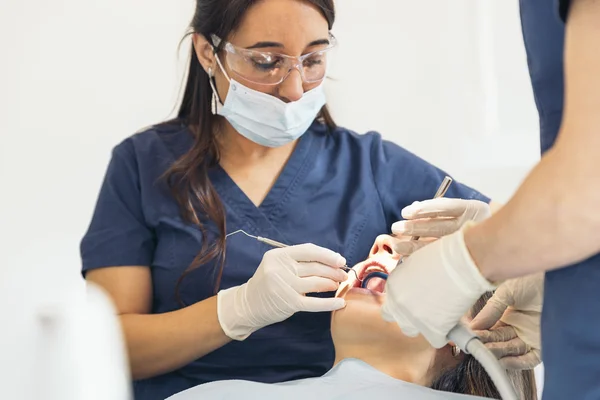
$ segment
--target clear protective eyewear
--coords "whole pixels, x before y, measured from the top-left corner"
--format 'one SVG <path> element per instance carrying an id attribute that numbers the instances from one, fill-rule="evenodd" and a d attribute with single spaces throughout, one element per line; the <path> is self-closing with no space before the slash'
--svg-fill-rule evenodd
<path id="1" fill-rule="evenodd" d="M 329 43 L 326 48 L 308 53 L 298 57 L 278 53 L 257 51 L 238 47 L 221 39 L 215 35 L 211 35 L 215 50 L 222 43 L 227 54 L 225 58 L 229 68 L 238 75 L 250 82 L 265 85 L 277 85 L 284 81 L 293 69 L 298 69 L 304 83 L 315 83 L 324 80 L 328 65 L 328 52 L 337 45 L 337 39 L 329 32 Z"/>

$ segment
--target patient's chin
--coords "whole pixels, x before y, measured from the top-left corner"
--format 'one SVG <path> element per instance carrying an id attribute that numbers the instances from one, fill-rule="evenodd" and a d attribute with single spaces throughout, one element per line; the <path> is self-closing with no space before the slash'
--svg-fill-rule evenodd
<path id="1" fill-rule="evenodd" d="M 381 314 L 381 309 L 386 296 L 385 294 L 357 287 L 348 290 L 343 296 L 346 302 L 346 307 L 333 312 L 331 324 L 331 332 L 335 345 L 361 345 L 366 342 L 378 342 L 383 346 L 393 343 L 394 348 L 401 348 L 406 345 L 415 348 L 429 347 L 428 342 L 420 335 L 414 338 L 404 335 L 397 323 L 384 320 Z"/>
<path id="2" fill-rule="evenodd" d="M 333 313 L 331 328 L 334 340 L 338 343 L 360 343 L 366 340 L 402 341 L 408 339 L 402 333 L 400 329 L 396 323 L 385 321 L 381 315 L 381 308 L 385 298 L 385 294 L 358 287 L 348 289 L 343 296 L 346 302 L 346 307 Z"/>
<path id="3" fill-rule="evenodd" d="M 343 297 L 347 306 L 334 312 L 334 316 L 337 314 L 344 314 L 352 318 L 373 319 L 381 318 L 381 309 L 386 294 L 372 291 L 370 289 L 358 287 L 347 287 L 338 293 L 338 297 Z"/>
<path id="4" fill-rule="evenodd" d="M 346 302 L 355 302 L 359 304 L 364 307 L 371 307 L 380 309 L 383 305 L 386 294 L 378 290 L 373 290 L 368 287 L 364 288 L 357 286 L 349 289 L 343 296 Z"/>

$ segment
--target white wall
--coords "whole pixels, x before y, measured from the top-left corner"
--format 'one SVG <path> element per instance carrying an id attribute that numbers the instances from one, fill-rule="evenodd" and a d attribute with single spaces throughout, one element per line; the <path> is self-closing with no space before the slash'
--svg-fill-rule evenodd
<path id="1" fill-rule="evenodd" d="M 2 136 L 0 151 L 2 191 L 0 213 L 3 263 L 1 269 L 4 274 L 15 268 L 24 268 L 47 277 L 50 286 L 60 287 L 62 273 L 79 274 L 78 243 L 89 222 L 101 181 L 113 146 L 140 128 L 166 118 L 174 107 L 182 77 L 177 67 L 185 62 L 185 54 L 178 60 L 177 46 L 187 27 L 193 8 L 193 1 L 127 0 L 81 1 L 77 0 L 43 1 L 2 0 L 0 8 L 0 45 L 3 51 L 0 67 L 0 132 Z"/>
<path id="2" fill-rule="evenodd" d="M 59 290 L 69 282 L 79 281 L 79 240 L 87 228 L 112 146 L 140 128 L 168 117 L 172 112 L 182 78 L 187 46 L 178 56 L 177 47 L 191 16 L 194 1 L 130 0 L 30 0 L 3 0 L 0 4 L 0 135 L 0 192 L 0 282 L 13 278 L 14 285 L 29 286 L 27 277 L 36 277 L 38 294 Z M 537 158 L 537 118 L 530 89 L 518 18 L 517 1 L 445 0 L 343 0 L 338 2 L 338 17 L 335 31 L 340 43 L 336 67 L 327 92 L 338 123 L 358 131 L 376 130 L 499 200 L 505 201 Z"/>
<path id="3" fill-rule="evenodd" d="M 0 44 L 4 50 L 0 67 L 0 113 L 2 194 L 0 210 L 4 267 L 19 265 L 52 275 L 67 271 L 70 275 L 79 271 L 78 243 L 87 226 L 112 147 L 137 129 L 170 116 L 176 101 L 187 56 L 187 42 L 179 55 L 176 49 L 192 14 L 193 0 L 166 2 L 157 0 L 41 1 L 4 0 L 0 14 Z M 501 201 L 506 200 L 525 172 L 537 158 L 537 118 L 528 79 L 516 1 L 430 0 L 419 2 L 404 0 L 338 0 L 338 16 L 335 31 L 340 43 L 332 81 L 328 83 L 329 100 L 338 123 L 358 131 L 376 130 Z"/>
<path id="4" fill-rule="evenodd" d="M 537 117 L 527 70 L 526 57 L 521 34 L 517 1 L 467 0 L 429 0 L 416 2 L 407 0 L 344 0 L 338 2 L 338 18 L 334 31 L 340 43 L 338 57 L 332 75 L 336 80 L 329 83 L 330 103 L 337 118 L 342 124 L 360 131 L 375 130 L 500 201 L 506 201 L 526 172 L 538 158 L 539 146 Z"/>

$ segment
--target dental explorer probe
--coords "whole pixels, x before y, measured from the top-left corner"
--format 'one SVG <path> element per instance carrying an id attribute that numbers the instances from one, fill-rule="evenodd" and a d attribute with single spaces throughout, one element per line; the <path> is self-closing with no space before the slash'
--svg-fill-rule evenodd
<path id="1" fill-rule="evenodd" d="M 450 177 L 446 176 L 438 188 L 433 198 L 434 199 L 444 196 L 453 181 Z M 420 236 L 413 236 L 411 239 L 417 241 L 415 240 L 419 240 Z"/>
<path id="2" fill-rule="evenodd" d="M 497 359 L 494 355 L 464 323 L 460 322 L 448 333 L 447 340 L 453 342 L 467 354 L 471 354 L 484 368 L 494 383 L 503 400 L 518 400 L 515 390 L 505 371 Z M 434 198 L 443 197 L 453 180 L 449 177 L 445 177 L 434 197 Z M 411 240 L 419 240 L 419 236 L 413 236 Z"/>
<path id="3" fill-rule="evenodd" d="M 284 248 L 289 247 L 289 245 L 267 238 L 259 236 L 256 236 L 249 234 L 243 230 L 239 230 L 235 231 L 226 235 L 226 238 L 230 236 L 238 233 L 242 233 L 247 236 L 256 240 L 276 248 Z M 361 282 L 356 271 L 346 265 L 345 265 L 340 268 L 346 272 L 353 271 L 358 281 Z"/>

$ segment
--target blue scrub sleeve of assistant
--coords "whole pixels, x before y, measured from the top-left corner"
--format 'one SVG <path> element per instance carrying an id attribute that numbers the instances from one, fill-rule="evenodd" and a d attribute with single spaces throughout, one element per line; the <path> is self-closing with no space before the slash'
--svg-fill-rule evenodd
<path id="1" fill-rule="evenodd" d="M 520 11 L 523 39 L 527 55 L 528 68 L 535 101 L 539 115 L 540 143 L 542 153 L 547 152 L 553 146 L 558 134 L 562 120 L 564 98 L 563 53 L 565 28 L 550 0 L 520 0 Z"/>
<path id="2" fill-rule="evenodd" d="M 81 243 L 82 270 L 83 274 L 92 269 L 110 266 L 150 266 L 154 252 L 155 242 L 153 231 L 146 225 L 142 208 L 140 183 L 138 166 L 132 144 L 127 140 L 113 149 L 112 156 L 99 195 L 90 226 Z"/>
<path id="3" fill-rule="evenodd" d="M 402 209 L 416 201 L 422 201 L 432 198 L 445 177 L 450 175 L 421 158 L 401 147 L 391 142 L 383 140 L 374 140 L 371 149 L 371 156 L 374 180 L 389 228 L 395 222 L 403 219 L 401 215 Z M 445 196 L 449 198 L 472 199 L 483 201 L 489 203 L 490 199 L 472 188 L 459 182 L 454 181 Z"/>

